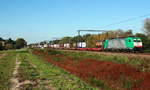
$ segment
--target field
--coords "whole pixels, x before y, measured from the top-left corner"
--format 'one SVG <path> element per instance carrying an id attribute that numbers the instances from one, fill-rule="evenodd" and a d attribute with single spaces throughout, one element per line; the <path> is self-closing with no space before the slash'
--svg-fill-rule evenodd
<path id="1" fill-rule="evenodd" d="M 20 50 L 16 51 L 11 51 L 1 52 L 2 54 L 5 53 L 6 55 L 0 59 L 0 65 L 1 63 L 0 70 L 0 90 L 78 90 L 97 90 L 97 89 L 91 86 L 74 75 L 71 74 L 63 69 L 60 68 L 43 60 L 43 58 L 34 55 L 30 53 L 26 50 Z"/>
<path id="2" fill-rule="evenodd" d="M 149 74 L 150 68 L 150 63 L 149 59 L 145 58 L 136 57 L 130 56 L 129 57 L 125 56 L 114 55 L 110 55 L 98 54 L 100 55 L 91 54 L 83 52 L 77 52 L 61 51 L 47 50 L 49 51 L 39 50 L 34 50 L 33 53 L 42 57 L 46 59 L 45 60 L 55 65 L 64 69 L 72 74 L 76 75 L 76 76 L 81 78 L 81 79 L 89 84 L 94 87 L 101 89 L 107 89 L 105 90 L 112 89 L 124 90 L 133 89 L 133 90 L 140 89 L 146 89 L 146 90 L 150 88 L 150 72 Z"/>
<path id="3" fill-rule="evenodd" d="M 54 50 L 46 50 L 32 49 L 26 50 L 28 49 L 21 49 L 23 50 L 18 50 L 6 51 L 0 52 L 0 86 L 0 90 L 150 90 L 150 62 L 149 58 L 141 57 L 130 56 L 125 55 L 95 54 L 87 52 L 62 51 Z"/>

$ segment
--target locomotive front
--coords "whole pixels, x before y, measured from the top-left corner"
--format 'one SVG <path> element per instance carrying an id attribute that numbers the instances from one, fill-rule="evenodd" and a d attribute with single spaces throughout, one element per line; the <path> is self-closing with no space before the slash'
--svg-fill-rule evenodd
<path id="1" fill-rule="evenodd" d="M 142 41 L 140 38 L 135 38 L 133 39 L 134 51 L 142 51 L 143 46 Z"/>

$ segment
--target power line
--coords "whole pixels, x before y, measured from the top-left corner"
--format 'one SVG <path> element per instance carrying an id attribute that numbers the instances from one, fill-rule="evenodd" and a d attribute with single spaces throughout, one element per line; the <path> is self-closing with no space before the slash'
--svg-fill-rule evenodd
<path id="1" fill-rule="evenodd" d="M 118 24 L 119 24 L 131 21 L 141 18 L 148 16 L 150 16 L 150 12 L 149 14 L 147 14 L 136 17 L 125 20 L 115 23 L 110 24 L 103 26 L 103 28 L 111 26 Z"/>

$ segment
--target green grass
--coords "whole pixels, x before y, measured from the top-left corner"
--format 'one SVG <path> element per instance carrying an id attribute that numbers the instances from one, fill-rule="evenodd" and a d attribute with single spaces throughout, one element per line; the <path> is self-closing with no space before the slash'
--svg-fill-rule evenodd
<path id="1" fill-rule="evenodd" d="M 8 54 L 4 57 L 0 59 L 0 90 L 8 90 L 11 86 L 10 78 L 12 77 L 12 74 L 15 63 L 16 55 L 15 53 L 6 53 Z"/>
<path id="2" fill-rule="evenodd" d="M 23 80 L 32 80 L 33 81 L 37 79 L 38 77 L 38 73 L 35 67 L 32 66 L 29 62 L 24 54 L 21 54 L 19 60 L 21 60 L 21 62 L 19 70 L 19 74 Z"/>
<path id="3" fill-rule="evenodd" d="M 133 83 L 135 83 L 135 81 L 134 80 L 132 80 L 132 78 L 126 77 L 125 76 L 121 76 L 120 79 L 123 83 L 122 83 L 122 87 L 127 89 L 127 90 L 132 90 L 132 87 L 133 87 Z M 138 82 L 136 81 L 136 82 Z"/>
<path id="4" fill-rule="evenodd" d="M 64 58 L 60 57 L 52 57 L 53 60 L 58 61 L 60 61 Z"/>
<path id="5" fill-rule="evenodd" d="M 91 78 L 90 81 L 91 84 L 97 87 L 99 87 L 103 90 L 111 90 L 111 89 L 106 83 L 104 80 L 98 80 L 94 78 Z"/>
<path id="6" fill-rule="evenodd" d="M 62 69 L 51 64 L 41 59 L 43 58 L 36 56 L 29 53 L 21 53 L 23 54 L 22 57 L 24 57 L 24 61 L 23 61 L 21 66 L 24 71 L 24 74 L 27 76 L 24 76 L 24 78 L 29 79 L 31 78 L 33 73 L 36 72 L 38 73 L 37 76 L 34 76 L 32 77 L 34 78 L 35 77 L 36 81 L 37 79 L 41 81 L 40 82 L 43 82 L 43 84 L 41 83 L 41 87 L 44 86 L 44 82 L 44 81 L 48 81 L 50 85 L 51 84 L 54 87 L 59 90 L 96 90 L 98 89 L 94 88 L 83 81 L 81 80 L 77 77 L 67 72 Z M 30 67 L 29 63 L 31 63 L 36 66 L 38 66 L 34 69 L 36 70 L 33 72 L 31 71 L 33 70 L 30 70 L 26 69 Z M 27 87 L 32 87 L 32 85 L 27 85 Z M 42 90 L 44 89 L 39 89 Z M 57 58 L 56 60 L 58 60 Z"/>
<path id="7" fill-rule="evenodd" d="M 19 81 L 22 82 L 26 80 L 28 80 L 32 83 L 25 84 L 20 87 L 21 90 L 47 90 L 43 87 L 45 86 L 41 84 L 39 80 L 39 73 L 37 69 L 36 70 L 36 66 L 35 68 L 30 62 L 29 59 L 26 55 L 25 53 L 27 52 L 23 52 L 22 54 L 21 52 L 19 59 L 21 62 L 19 69 L 18 78 L 19 76 Z"/>

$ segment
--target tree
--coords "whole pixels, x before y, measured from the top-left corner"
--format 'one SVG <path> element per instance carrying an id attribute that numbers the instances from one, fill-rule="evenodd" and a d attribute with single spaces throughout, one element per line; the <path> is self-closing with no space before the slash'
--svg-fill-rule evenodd
<path id="1" fill-rule="evenodd" d="M 3 38 L 0 37 L 0 50 L 3 50 L 4 49 L 3 44 L 3 40 L 4 42 Z"/>
<path id="2" fill-rule="evenodd" d="M 147 38 L 150 39 L 150 18 L 147 18 L 144 23 L 144 30 L 145 34 L 149 37 Z"/>
<path id="3" fill-rule="evenodd" d="M 89 36 L 86 40 L 87 47 L 91 47 L 89 48 L 94 47 L 95 47 L 96 43 L 96 41 L 94 37 L 94 35 L 90 35 L 92 36 Z"/>
<path id="4" fill-rule="evenodd" d="M 71 37 L 63 37 L 60 42 L 61 44 L 70 43 L 71 39 Z"/>
<path id="5" fill-rule="evenodd" d="M 119 37 L 125 37 L 125 35 L 124 30 L 120 29 L 116 30 L 112 32 L 114 34 L 114 38 Z"/>
<path id="6" fill-rule="evenodd" d="M 4 48 L 2 44 L 2 41 L 0 41 L 0 50 L 3 50 Z"/>
<path id="7" fill-rule="evenodd" d="M 125 32 L 125 37 L 132 36 L 133 36 L 132 30 L 130 29 Z"/>
<path id="8" fill-rule="evenodd" d="M 76 42 L 83 42 L 84 41 L 82 36 L 81 35 L 79 36 L 80 35 L 74 37 L 74 38 Z"/>
<path id="9" fill-rule="evenodd" d="M 4 42 L 8 43 L 6 44 L 10 44 L 14 45 L 15 43 L 15 41 L 10 38 Z"/>
<path id="10" fill-rule="evenodd" d="M 24 47 L 28 44 L 27 43 L 23 38 L 19 38 L 16 40 L 16 44 L 15 44 L 17 49 L 19 49 Z"/>
<path id="11" fill-rule="evenodd" d="M 91 34 L 85 34 L 87 35 L 83 35 L 82 38 L 83 41 L 86 41 L 87 38 L 91 36 Z"/>
<path id="12" fill-rule="evenodd" d="M 77 37 L 75 36 L 76 37 L 72 37 L 70 40 L 71 43 L 77 43 Z"/>
<path id="13" fill-rule="evenodd" d="M 0 41 L 3 41 L 4 39 L 0 37 Z"/>
<path id="14" fill-rule="evenodd" d="M 53 44 L 57 44 L 61 41 L 59 40 L 55 40 L 54 39 Z"/>

